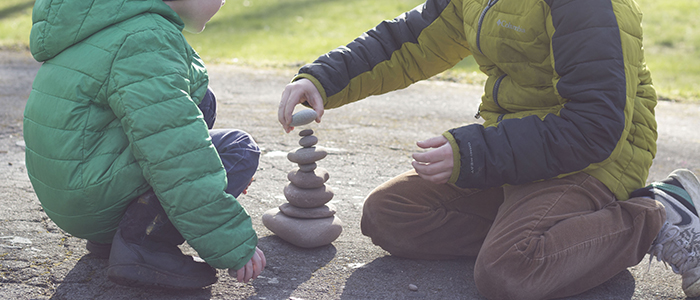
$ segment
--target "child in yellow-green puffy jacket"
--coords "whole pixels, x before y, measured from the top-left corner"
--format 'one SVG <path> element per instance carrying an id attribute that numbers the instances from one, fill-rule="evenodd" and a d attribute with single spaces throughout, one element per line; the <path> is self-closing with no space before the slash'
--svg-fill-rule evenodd
<path id="1" fill-rule="evenodd" d="M 377 187 L 365 200 L 361 225 L 363 234 L 393 255 L 419 259 L 442 259 L 466 256 L 476 256 L 474 276 L 479 292 L 490 299 L 547 299 L 576 295 L 600 284 L 627 268 L 636 265 L 648 253 L 668 263 L 683 276 L 683 288 L 688 297 L 700 296 L 700 221 L 693 203 L 700 201 L 700 188 L 697 178 L 688 170 L 676 170 L 665 180 L 644 188 L 656 150 L 655 92 L 642 48 L 642 14 L 634 0 L 430 0 L 393 20 L 383 22 L 350 43 L 319 57 L 316 61 L 301 68 L 282 94 L 278 119 L 288 133 L 293 109 L 300 102 L 317 110 L 319 122 L 325 109 L 335 108 L 367 97 L 400 89 L 448 69 L 466 57 L 471 55 L 487 78 L 479 111 L 464 113 L 482 118 L 484 122 L 447 130 L 441 135 L 417 143 L 428 152 L 414 154 L 413 169 Z"/>

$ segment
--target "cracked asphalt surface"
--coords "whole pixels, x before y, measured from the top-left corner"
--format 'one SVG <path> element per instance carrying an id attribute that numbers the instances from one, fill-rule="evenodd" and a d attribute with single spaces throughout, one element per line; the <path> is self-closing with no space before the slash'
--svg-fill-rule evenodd
<path id="1" fill-rule="evenodd" d="M 278 238 L 262 225 L 261 217 L 264 212 L 286 202 L 281 191 L 287 182 L 286 175 L 294 167 L 285 154 L 298 146 L 298 130 L 286 135 L 277 122 L 277 106 L 282 90 L 295 71 L 253 68 L 231 65 L 209 65 L 211 84 L 220 102 L 216 127 L 244 129 L 255 137 L 263 152 L 255 182 L 239 200 L 249 213 L 260 238 L 259 246 L 266 254 L 268 266 L 259 278 L 247 284 L 238 283 L 219 269 L 219 282 L 209 288 L 186 292 L 123 287 L 108 281 L 105 271 L 108 261 L 90 256 L 85 249 L 85 241 L 71 236 L 57 227 L 44 214 L 27 177 L 24 161 L 22 130 L 22 114 L 34 75 L 40 65 L 26 52 L 0 51 L 0 299 L 365 299 L 483 299 L 476 290 L 472 274 L 474 261 L 470 259 L 439 261 L 408 260 L 390 256 L 360 233 L 359 223 L 363 199 L 374 187 L 410 168 L 411 153 L 418 151 L 415 141 L 438 135 L 447 129 L 473 122 L 481 91 L 480 86 L 434 81 L 422 82 L 403 90 L 354 103 L 338 109 L 326 111 L 322 123 L 309 125 L 330 154 L 317 165 L 328 170 L 335 195 L 332 201 L 344 223 L 343 234 L 330 245 L 309 249 L 298 248 Z M 656 109 L 659 126 L 659 150 L 649 180 L 659 180 L 676 168 L 688 168 L 700 175 L 700 105 L 660 102 Z M 590 291 L 567 299 L 684 299 L 680 277 L 657 261 L 649 265 L 646 260 Z M 191 248 L 184 246 L 186 252 L 194 254 Z M 409 290 L 409 284 L 415 285 L 417 290 Z"/>

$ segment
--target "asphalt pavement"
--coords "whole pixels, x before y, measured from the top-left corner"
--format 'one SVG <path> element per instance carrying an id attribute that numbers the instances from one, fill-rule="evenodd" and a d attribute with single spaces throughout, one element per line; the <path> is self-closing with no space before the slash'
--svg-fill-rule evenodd
<path id="1" fill-rule="evenodd" d="M 321 123 L 308 125 L 319 139 L 318 145 L 327 148 L 330 154 L 317 164 L 330 172 L 329 184 L 336 193 L 331 202 L 338 208 L 337 214 L 344 224 L 341 236 L 330 245 L 309 249 L 299 248 L 280 239 L 262 225 L 261 217 L 264 212 L 286 202 L 282 193 L 287 173 L 296 166 L 286 159 L 286 153 L 298 147 L 298 130 L 286 135 L 277 121 L 277 107 L 282 90 L 295 71 L 219 64 L 209 66 L 211 84 L 219 99 L 217 127 L 243 129 L 253 135 L 263 151 L 259 169 L 248 193 L 238 199 L 250 214 L 260 239 L 259 246 L 266 254 L 268 266 L 259 278 L 247 284 L 238 283 L 220 269 L 218 283 L 205 289 L 186 292 L 123 287 L 110 282 L 106 277 L 107 261 L 89 255 L 85 249 L 85 241 L 68 235 L 51 222 L 43 212 L 26 174 L 21 124 L 23 110 L 33 77 L 39 66 L 27 53 L 0 51 L 0 299 L 349 299 L 482 299 L 473 283 L 473 259 L 438 261 L 410 260 L 390 256 L 360 233 L 359 224 L 363 199 L 376 186 L 410 168 L 411 153 L 419 151 L 414 142 L 438 135 L 447 129 L 473 123 L 481 91 L 479 86 L 437 81 L 421 82 L 403 90 L 371 98 L 326 112 Z M 656 112 L 659 125 L 658 153 L 651 170 L 650 181 L 662 179 L 675 168 L 687 168 L 700 175 L 700 105 L 665 102 L 659 102 Z M 680 287 L 681 278 L 662 263 L 646 259 L 598 287 L 569 299 L 686 299 Z M 195 254 L 186 244 L 183 251 Z"/>

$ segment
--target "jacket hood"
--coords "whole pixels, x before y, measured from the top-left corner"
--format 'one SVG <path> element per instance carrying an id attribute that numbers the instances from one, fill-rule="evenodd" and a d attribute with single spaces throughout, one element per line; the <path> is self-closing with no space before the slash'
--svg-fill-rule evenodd
<path id="1" fill-rule="evenodd" d="M 184 24 L 177 14 L 161 0 L 37 0 L 33 8 L 32 25 L 30 36 L 30 49 L 32 54 L 37 61 L 44 61 L 52 58 L 64 50 L 88 37 L 96 32 L 137 15 L 145 13 L 156 13 L 169 20 L 182 31 Z"/>

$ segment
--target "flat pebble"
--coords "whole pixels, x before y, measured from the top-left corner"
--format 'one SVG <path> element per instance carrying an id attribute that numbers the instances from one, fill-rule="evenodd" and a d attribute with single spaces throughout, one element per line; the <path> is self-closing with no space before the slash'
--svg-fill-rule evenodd
<path id="1" fill-rule="evenodd" d="M 324 185 L 324 184 L 329 178 L 329 174 L 327 170 L 323 168 L 318 168 L 311 172 L 303 172 L 297 169 L 292 171 L 288 173 L 287 177 L 290 182 L 294 185 L 300 188 L 307 189 L 318 188 Z"/>
<path id="2" fill-rule="evenodd" d="M 311 219 L 331 217 L 336 213 L 336 208 L 331 204 L 327 204 L 320 207 L 312 208 L 303 208 L 295 207 L 289 203 L 285 203 L 279 206 L 280 211 L 286 215 L 290 217 L 306 219 Z"/>
<path id="3" fill-rule="evenodd" d="M 289 126 L 293 127 L 300 126 L 308 124 L 315 120 L 317 118 L 317 114 L 314 110 L 310 109 L 306 109 L 298 112 L 292 115 L 292 121 Z"/>
<path id="4" fill-rule="evenodd" d="M 284 187 L 283 192 L 287 201 L 294 206 L 304 208 L 313 208 L 322 206 L 330 201 L 333 197 L 334 193 L 330 186 L 326 185 L 318 188 L 310 189 L 304 189 L 297 187 L 290 183 Z"/>
<path id="5" fill-rule="evenodd" d="M 298 148 L 293 151 L 288 153 L 287 157 L 289 161 L 299 164 L 310 164 L 322 159 L 327 156 L 327 151 L 322 147 L 310 147 L 306 148 Z"/>
<path id="6" fill-rule="evenodd" d="M 417 286 L 413 284 L 409 284 L 408 286 L 409 290 L 413 291 L 417 291 L 418 289 L 418 287 Z"/>
<path id="7" fill-rule="evenodd" d="M 310 147 L 316 145 L 318 141 L 318 139 L 316 136 L 310 135 L 309 136 L 305 136 L 300 139 L 299 141 L 299 145 L 303 147 Z"/>
<path id="8" fill-rule="evenodd" d="M 299 136 L 308 136 L 313 134 L 315 132 L 311 129 L 305 129 L 301 131 L 300 130 Z"/>

